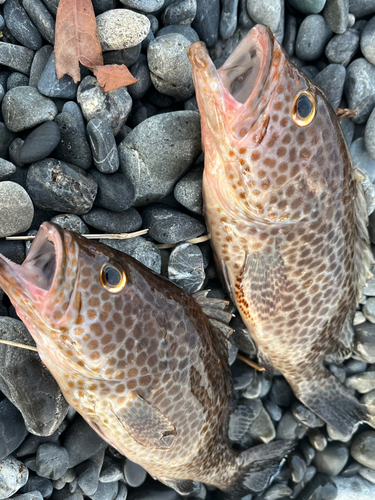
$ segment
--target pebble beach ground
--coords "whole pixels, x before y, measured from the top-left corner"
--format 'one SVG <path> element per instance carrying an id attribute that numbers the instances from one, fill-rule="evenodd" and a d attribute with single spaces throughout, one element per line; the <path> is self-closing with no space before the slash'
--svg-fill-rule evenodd
<path id="1" fill-rule="evenodd" d="M 356 167 L 364 173 L 371 241 L 375 241 L 375 0 L 286 0 L 208 0 L 92 0 L 105 64 L 126 64 L 133 76 L 140 79 L 136 84 L 105 93 L 89 70 L 81 66 L 81 82 L 77 84 L 68 76 L 57 80 L 54 55 L 55 19 L 59 0 L 0 0 L 0 253 L 21 264 L 30 245 L 22 241 L 6 241 L 4 237 L 19 234 L 35 234 L 43 221 L 51 220 L 64 227 L 82 233 L 101 233 L 103 242 L 129 254 L 154 271 L 168 277 L 188 293 L 210 288 L 212 296 L 227 297 L 217 274 L 208 241 L 194 244 L 185 241 L 207 234 L 202 213 L 202 170 L 200 122 L 186 49 L 193 41 L 204 40 L 217 67 L 221 65 L 255 23 L 268 24 L 291 59 L 323 90 L 333 107 L 357 109 L 356 117 L 342 119 L 341 124 Z M 107 445 L 65 401 L 57 385 L 34 352 L 0 344 L 0 499 L 39 500 L 126 500 L 177 500 L 180 495 L 149 477 L 144 470 Z M 229 355 L 236 392 L 242 403 L 252 407 L 255 417 L 248 427 L 241 426 L 241 415 L 232 417 L 229 436 L 238 446 L 247 447 L 281 438 L 298 438 L 298 445 L 271 486 L 252 500 L 296 499 L 301 500 L 371 500 L 375 498 L 375 430 L 362 425 L 352 437 L 338 434 L 299 402 L 280 373 L 270 380 L 236 358 L 238 350 L 256 361 L 256 346 L 245 336 L 243 323 L 236 316 L 231 324 L 234 329 Z M 369 280 L 354 319 L 354 352 L 342 366 L 331 365 L 331 370 L 363 403 L 375 405 L 375 280 Z M 0 289 L 0 338 L 30 345 L 34 342 Z M 145 227 L 149 234 L 128 240 L 106 240 L 105 233 L 133 232 Z M 219 491 L 202 485 L 198 499 L 226 499 Z"/>

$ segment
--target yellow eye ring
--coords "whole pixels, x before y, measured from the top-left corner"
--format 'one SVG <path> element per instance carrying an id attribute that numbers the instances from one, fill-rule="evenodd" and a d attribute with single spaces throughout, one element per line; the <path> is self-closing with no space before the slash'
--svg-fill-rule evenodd
<path id="1" fill-rule="evenodd" d="M 118 293 L 123 290 L 126 285 L 127 281 L 126 275 L 123 269 L 118 266 L 111 263 L 105 263 L 102 267 L 100 273 L 100 283 L 108 292 L 113 293 Z"/>
<path id="2" fill-rule="evenodd" d="M 307 126 L 311 123 L 315 116 L 316 110 L 316 102 L 314 96 L 310 92 L 306 91 L 300 91 L 295 97 L 293 103 L 292 110 L 292 114 L 293 120 L 298 126 L 303 127 Z"/>

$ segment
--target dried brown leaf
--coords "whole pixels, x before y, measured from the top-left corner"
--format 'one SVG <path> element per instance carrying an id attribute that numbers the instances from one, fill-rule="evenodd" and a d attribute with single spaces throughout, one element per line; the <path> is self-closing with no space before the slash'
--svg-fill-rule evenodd
<path id="1" fill-rule="evenodd" d="M 80 79 L 80 73 L 79 62 L 86 67 L 92 70 L 95 67 L 103 64 L 103 60 L 101 47 L 97 33 L 97 28 L 94 10 L 91 0 L 60 0 L 57 12 L 56 20 L 55 47 L 55 57 L 56 71 L 58 79 L 62 78 L 66 74 L 70 75 L 76 84 Z"/>
<path id="2" fill-rule="evenodd" d="M 139 79 L 133 77 L 128 69 L 125 65 L 118 65 L 114 64 L 112 65 L 98 66 L 92 70 L 99 83 L 103 88 L 105 92 L 111 91 L 126 86 L 136 83 Z"/>

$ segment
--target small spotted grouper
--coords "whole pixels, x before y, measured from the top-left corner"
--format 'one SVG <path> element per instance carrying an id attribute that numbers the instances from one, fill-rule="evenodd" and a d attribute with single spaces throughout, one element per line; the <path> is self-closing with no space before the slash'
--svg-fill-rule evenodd
<path id="1" fill-rule="evenodd" d="M 233 390 L 228 363 L 227 341 L 224 335 L 205 314 L 198 302 L 169 281 L 155 274 L 132 258 L 120 252 L 49 223 L 43 223 L 22 265 L 17 265 L 0 255 L 0 285 L 5 291 L 36 342 L 41 359 L 55 378 L 67 400 L 105 440 L 130 459 L 141 465 L 155 478 L 184 494 L 196 491 L 199 482 L 205 482 L 236 496 L 259 489 L 259 481 L 266 485 L 278 469 L 283 458 L 293 445 L 291 441 L 277 441 L 240 452 L 232 450 L 228 440 L 228 421 L 233 410 Z M 219 299 L 209 299 L 203 295 L 202 301 L 214 310 Z M 220 319 L 228 313 L 216 306 L 216 317 Z"/>
<path id="2" fill-rule="evenodd" d="M 194 43 L 188 50 L 201 115 L 205 165 L 203 183 L 205 215 L 215 255 L 228 289 L 251 335 L 258 346 L 260 360 L 270 372 L 274 367 L 282 372 L 301 401 L 340 433 L 351 434 L 361 421 L 375 424 L 367 408 L 359 404 L 324 366 L 327 361 L 341 360 L 351 354 L 352 320 L 361 290 L 366 281 L 372 261 L 367 230 L 367 214 L 360 172 L 354 168 L 336 116 L 324 95 L 305 75 L 289 61 L 283 49 L 265 26 L 257 25 L 252 29 L 219 70 L 215 69 L 203 42 Z"/>

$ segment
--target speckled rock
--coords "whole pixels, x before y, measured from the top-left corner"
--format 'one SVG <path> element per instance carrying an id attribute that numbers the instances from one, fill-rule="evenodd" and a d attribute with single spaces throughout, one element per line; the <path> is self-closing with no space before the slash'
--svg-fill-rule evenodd
<path id="1" fill-rule="evenodd" d="M 371 159 L 375 161 L 375 108 L 373 109 L 367 121 L 364 134 L 364 142 L 366 150 L 371 158 Z"/>
<path id="2" fill-rule="evenodd" d="M 131 256 L 156 273 L 160 274 L 161 270 L 161 258 L 160 251 L 155 244 L 141 237 L 138 237 L 125 240 L 101 239 L 100 242 L 125 253 Z"/>
<path id="3" fill-rule="evenodd" d="M 98 186 L 97 195 L 94 204 L 99 207 L 117 212 L 121 212 L 128 209 L 133 205 L 135 196 L 134 193 L 134 188 L 127 177 L 120 173 L 108 174 L 104 174 L 94 169 L 90 169 L 89 172 L 94 179 Z"/>
<path id="4" fill-rule="evenodd" d="M 78 215 L 74 214 L 60 214 L 51 218 L 51 222 L 57 224 L 64 229 L 77 232 L 81 234 L 87 234 L 90 232 L 88 228 Z"/>
<path id="5" fill-rule="evenodd" d="M 21 72 L 27 75 L 30 75 L 30 70 L 34 55 L 34 51 L 22 46 L 4 42 L 0 42 L 0 63 L 13 69 Z"/>
<path id="6" fill-rule="evenodd" d="M 162 8 L 164 4 L 164 0 L 120 0 L 122 4 L 129 8 L 139 10 L 145 12 L 153 12 L 157 11 L 161 8 Z"/>
<path id="7" fill-rule="evenodd" d="M 93 160 L 96 167 L 99 171 L 106 174 L 116 172 L 119 167 L 119 159 L 115 140 L 112 128 L 110 126 L 107 121 L 98 119 L 92 119 L 87 125 L 87 130 L 93 155 Z"/>
<path id="8" fill-rule="evenodd" d="M 9 181 L 0 182 L 0 237 L 3 237 L 12 235 L 26 231 L 30 228 L 33 218 L 34 212 L 33 204 L 28 193 L 27 193 L 23 187 L 16 183 Z"/>
<path id="9" fill-rule="evenodd" d="M 42 45 L 42 39 L 40 34 L 36 27 L 32 22 L 21 4 L 15 0 L 7 0 L 5 3 L 3 12 L 6 25 L 13 37 L 22 45 L 32 50 L 39 50 Z"/>
<path id="10" fill-rule="evenodd" d="M 37 86 L 40 93 L 48 97 L 53 97 L 67 99 L 74 99 L 76 96 L 78 84 L 74 82 L 72 76 L 66 75 L 59 79 L 57 77 L 55 66 L 55 54 L 53 50 L 50 56 L 39 79 Z"/>
<path id="11" fill-rule="evenodd" d="M 179 203 L 192 212 L 202 216 L 203 206 L 202 185 L 203 164 L 200 164 L 195 167 L 176 184 L 174 191 L 174 196 Z"/>
<path id="12" fill-rule="evenodd" d="M 39 446 L 36 456 L 36 471 L 39 476 L 55 480 L 60 479 L 65 474 L 68 469 L 69 463 L 69 453 L 65 448 L 54 443 L 44 443 Z"/>
<path id="13" fill-rule="evenodd" d="M 192 26 L 199 36 L 202 41 L 209 47 L 215 44 L 218 39 L 219 33 L 220 9 L 220 0 L 197 0 L 197 12 L 194 20 Z"/>
<path id="14" fill-rule="evenodd" d="M 375 470 L 375 455 L 373 452 L 375 445 L 375 431 L 371 430 L 372 431 L 365 431 L 360 433 L 355 436 L 352 442 L 350 450 L 352 457 L 358 462 L 368 468 Z"/>
<path id="15" fill-rule="evenodd" d="M 269 26 L 274 34 L 281 20 L 282 12 L 282 4 L 281 0 L 247 0 L 247 10 L 249 15 L 254 22 L 262 24 Z"/>
<path id="16" fill-rule="evenodd" d="M 103 51 L 119 50 L 136 46 L 146 38 L 150 28 L 150 22 L 147 17 L 127 9 L 111 9 L 96 17 L 98 35 Z"/>
<path id="17" fill-rule="evenodd" d="M 0 498 L 4 499 L 8 498 L 15 493 L 27 482 L 29 473 L 27 467 L 21 462 L 10 455 L 10 456 L 0 461 Z"/>
<path id="18" fill-rule="evenodd" d="M 197 0 L 177 0 L 171 4 L 166 7 L 162 15 L 162 21 L 165 26 L 175 24 L 187 25 L 191 24 L 194 19 L 196 15 L 197 7 Z"/>
<path id="19" fill-rule="evenodd" d="M 314 77 L 314 82 L 324 93 L 331 105 L 333 109 L 338 108 L 342 97 L 346 75 L 345 68 L 340 64 L 329 64 L 320 72 Z"/>
<path id="20" fill-rule="evenodd" d="M 37 88 L 39 80 L 42 74 L 51 54 L 53 51 L 53 47 L 50 45 L 45 45 L 36 52 L 31 65 L 29 82 L 29 86 Z"/>
<path id="21" fill-rule="evenodd" d="M 197 245 L 193 245 L 188 243 L 183 243 L 176 246 L 171 253 L 168 266 L 168 278 L 189 294 L 193 293 L 202 289 L 205 280 L 205 276 L 202 253 Z"/>
<path id="22" fill-rule="evenodd" d="M 326 44 L 332 36 L 332 32 L 322 16 L 316 14 L 308 16 L 304 19 L 299 29 L 297 36 L 295 50 L 297 57 L 305 61 L 311 61 L 320 57 L 324 52 Z"/>
<path id="23" fill-rule="evenodd" d="M 23 0 L 22 5 L 43 38 L 49 43 L 54 44 L 55 32 L 55 23 L 54 19 L 45 6 L 41 0 Z"/>
<path id="24" fill-rule="evenodd" d="M 2 181 L 6 180 L 13 175 L 16 171 L 16 166 L 12 163 L 2 158 L 0 158 L 0 181 Z"/>
<path id="25" fill-rule="evenodd" d="M 374 65 L 375 63 L 375 16 L 368 21 L 361 34 L 360 44 L 362 53 L 369 62 Z"/>
<path id="26" fill-rule="evenodd" d="M 345 32 L 347 28 L 348 24 L 349 6 L 349 0 L 326 0 L 326 4 L 323 10 L 322 14 L 326 22 L 331 29 L 334 33 L 341 34 Z"/>
<path id="27" fill-rule="evenodd" d="M 342 34 L 334 36 L 328 43 L 325 49 L 325 53 L 327 58 L 330 63 L 342 64 L 343 66 L 347 66 L 353 58 L 359 47 L 359 39 L 360 39 L 358 31 L 354 29 L 348 29 Z"/>

